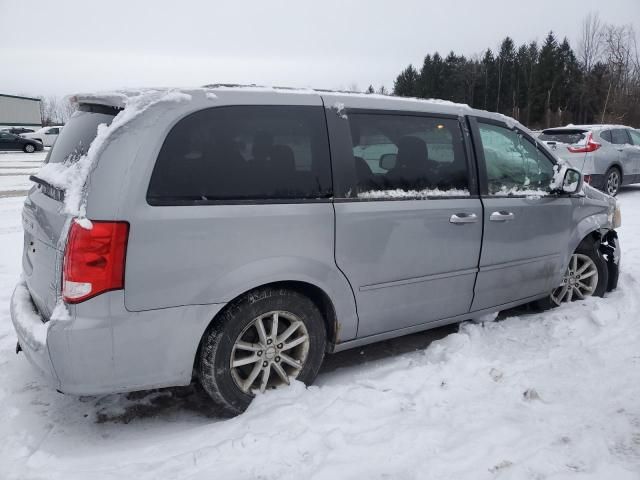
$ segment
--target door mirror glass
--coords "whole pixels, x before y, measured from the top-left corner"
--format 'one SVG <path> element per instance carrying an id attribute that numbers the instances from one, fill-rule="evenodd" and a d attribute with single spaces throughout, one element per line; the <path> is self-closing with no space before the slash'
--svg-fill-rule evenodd
<path id="1" fill-rule="evenodd" d="M 397 154 L 393 153 L 389 153 L 381 155 L 379 162 L 379 166 L 383 169 L 389 171 L 387 170 L 391 170 L 396 167 Z"/>
<path id="2" fill-rule="evenodd" d="M 562 189 L 563 193 L 574 194 L 581 190 L 582 184 L 582 177 L 581 173 L 577 170 L 570 168 L 565 171 L 563 182 Z"/>

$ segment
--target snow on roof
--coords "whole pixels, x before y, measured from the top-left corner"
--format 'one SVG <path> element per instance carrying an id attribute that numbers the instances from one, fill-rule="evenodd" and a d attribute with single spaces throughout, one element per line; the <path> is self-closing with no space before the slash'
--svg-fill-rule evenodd
<path id="1" fill-rule="evenodd" d="M 502 121 L 512 128 L 516 126 L 525 130 L 529 130 L 514 119 L 503 114 L 470 108 L 469 105 L 445 100 L 398 96 L 334 90 L 305 88 L 274 86 L 228 84 L 209 84 L 202 87 L 191 87 L 131 89 L 108 92 L 88 93 L 73 95 L 70 100 L 80 103 L 90 103 L 123 108 L 134 98 L 138 101 L 148 96 L 155 97 L 169 94 L 174 95 L 185 94 L 196 98 L 203 94 L 208 99 L 216 99 L 216 93 L 222 94 L 227 92 L 264 93 L 297 94 L 320 97 L 324 96 L 341 97 L 344 101 L 355 100 L 374 100 L 384 104 L 388 107 L 396 103 L 413 104 L 418 110 L 422 107 L 431 106 L 445 113 L 454 114 L 459 116 L 473 114 Z"/>
<path id="2" fill-rule="evenodd" d="M 470 112 L 474 110 L 469 105 L 438 99 L 425 99 L 413 97 L 403 97 L 397 96 L 344 91 L 304 88 L 271 86 L 224 84 L 211 84 L 201 87 L 181 87 L 171 88 L 167 87 L 143 89 L 131 89 L 91 93 L 80 93 L 69 97 L 73 101 L 79 103 L 91 103 L 112 106 L 118 108 L 124 108 L 129 98 L 150 94 L 156 95 L 160 92 L 178 92 L 192 95 L 197 92 L 203 92 L 209 95 L 219 92 L 273 93 L 312 95 L 310 96 L 337 95 L 352 98 L 358 98 L 376 100 L 399 101 L 449 107 Z"/>
<path id="3" fill-rule="evenodd" d="M 551 127 L 543 130 L 543 131 L 554 130 L 565 130 L 582 129 L 587 130 L 600 129 L 623 128 L 633 128 L 626 125 L 614 124 L 584 124 L 580 125 L 568 124 L 565 126 Z"/>

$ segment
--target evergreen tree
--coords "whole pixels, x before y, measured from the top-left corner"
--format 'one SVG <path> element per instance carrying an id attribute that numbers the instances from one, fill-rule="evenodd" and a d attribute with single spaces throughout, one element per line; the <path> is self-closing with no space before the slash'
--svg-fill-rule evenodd
<path id="1" fill-rule="evenodd" d="M 558 71 L 560 60 L 559 48 L 553 32 L 549 32 L 540 50 L 538 65 L 536 72 L 535 86 L 535 97 L 533 105 L 532 120 L 542 122 L 547 128 L 551 123 L 551 113 L 553 109 L 557 108 L 558 81 L 560 76 Z"/>
<path id="2" fill-rule="evenodd" d="M 406 69 L 401 72 L 396 79 L 394 83 L 394 95 L 409 97 L 418 96 L 418 85 L 419 75 L 413 66 L 409 65 Z"/>
<path id="3" fill-rule="evenodd" d="M 509 37 L 506 37 L 501 44 L 500 50 L 496 59 L 497 75 L 497 79 L 498 83 L 496 97 L 496 111 L 512 115 L 514 107 L 514 84 L 515 52 L 513 40 Z"/>
<path id="4" fill-rule="evenodd" d="M 481 108 L 488 110 L 491 108 L 490 103 L 491 99 L 496 99 L 497 83 L 496 79 L 497 75 L 496 62 L 491 49 L 487 49 L 481 63 L 482 65 L 482 104 Z"/>
<path id="5" fill-rule="evenodd" d="M 482 55 L 467 58 L 452 51 L 444 58 L 437 52 L 425 56 L 419 72 L 411 65 L 402 71 L 394 83 L 394 91 L 396 95 L 443 99 L 467 103 L 475 108 L 498 111 L 518 119 L 530 127 L 538 128 L 573 123 L 587 123 L 600 122 L 603 117 L 634 125 L 640 125 L 640 70 L 635 59 L 639 50 L 633 40 L 633 31 L 626 27 L 609 26 L 605 27 L 608 37 L 603 40 L 601 61 L 594 60 L 588 67 L 579 62 L 574 51 L 566 38 L 559 43 L 553 32 L 549 32 L 541 46 L 534 41 L 516 48 L 511 37 L 504 38 L 497 53 L 488 48 Z"/>

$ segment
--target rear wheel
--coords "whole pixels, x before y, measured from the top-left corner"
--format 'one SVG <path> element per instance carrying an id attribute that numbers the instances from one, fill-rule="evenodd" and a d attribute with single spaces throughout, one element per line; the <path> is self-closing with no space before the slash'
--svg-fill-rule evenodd
<path id="1" fill-rule="evenodd" d="M 36 149 L 34 145 L 32 144 L 26 144 L 23 148 L 24 152 L 27 153 L 33 153 Z"/>
<path id="2" fill-rule="evenodd" d="M 620 170 L 616 167 L 611 167 L 607 172 L 605 176 L 605 192 L 612 196 L 617 195 L 622 182 L 622 178 Z"/>
<path id="3" fill-rule="evenodd" d="M 247 294 L 229 306 L 207 331 L 202 341 L 197 367 L 197 372 L 201 385 L 213 400 L 226 414 L 235 415 L 245 410 L 257 393 L 285 386 L 293 379 L 310 384 L 316 377 L 324 356 L 326 337 L 324 322 L 319 310 L 311 300 L 298 292 L 282 288 L 265 288 Z"/>

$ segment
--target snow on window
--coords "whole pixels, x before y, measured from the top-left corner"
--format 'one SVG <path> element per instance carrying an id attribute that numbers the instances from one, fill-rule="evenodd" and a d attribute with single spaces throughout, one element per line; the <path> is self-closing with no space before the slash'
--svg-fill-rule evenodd
<path id="1" fill-rule="evenodd" d="M 435 189 L 409 190 L 397 189 L 392 189 L 388 190 L 374 190 L 357 193 L 358 198 L 363 199 L 406 199 L 410 198 L 415 199 L 425 199 L 431 197 L 450 197 L 469 196 L 470 192 L 466 189 L 451 189 L 447 190 Z"/>
<path id="2" fill-rule="evenodd" d="M 345 112 L 345 107 L 344 103 L 338 102 L 336 102 L 333 107 L 339 117 L 343 119 L 347 119 L 348 118 Z"/>
<path id="3" fill-rule="evenodd" d="M 518 187 L 513 187 L 509 188 L 504 186 L 499 190 L 490 193 L 494 196 L 498 196 L 502 197 L 507 196 L 514 196 L 539 197 L 549 195 L 549 191 L 540 189 L 529 189 Z"/>
<path id="4" fill-rule="evenodd" d="M 552 179 L 550 183 L 550 188 L 553 190 L 562 190 L 563 186 L 564 179 L 566 172 L 569 167 L 565 162 L 560 162 L 553 166 L 554 171 Z"/>

